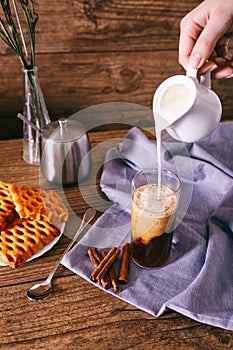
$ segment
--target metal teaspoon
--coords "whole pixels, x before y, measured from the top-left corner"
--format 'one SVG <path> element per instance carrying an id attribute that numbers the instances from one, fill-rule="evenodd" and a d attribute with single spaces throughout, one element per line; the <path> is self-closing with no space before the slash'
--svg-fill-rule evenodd
<path id="1" fill-rule="evenodd" d="M 83 217 L 82 221 L 78 230 L 69 244 L 59 259 L 56 263 L 53 269 L 45 281 L 41 283 L 35 285 L 30 288 L 27 292 L 27 297 L 32 300 L 38 300 L 46 298 L 49 294 L 53 292 L 53 287 L 51 282 L 54 275 L 63 257 L 69 250 L 73 245 L 76 242 L 80 240 L 80 237 L 79 237 L 81 233 L 92 219 L 93 219 L 97 211 L 93 208 L 89 208 L 85 213 Z"/>

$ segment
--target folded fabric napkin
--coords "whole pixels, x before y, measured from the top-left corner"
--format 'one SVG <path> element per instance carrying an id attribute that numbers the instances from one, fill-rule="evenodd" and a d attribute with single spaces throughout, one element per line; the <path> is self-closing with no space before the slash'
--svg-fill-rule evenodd
<path id="1" fill-rule="evenodd" d="M 130 260 L 130 276 L 128 284 L 122 287 L 121 293 L 108 292 L 137 307 L 155 316 L 159 316 L 168 309 L 172 309 L 197 321 L 233 331 L 233 180 L 233 122 L 220 123 L 212 134 L 199 142 L 185 145 L 175 141 L 167 135 L 163 138 L 162 147 L 163 168 L 175 171 L 181 179 L 182 189 L 177 226 L 174 233 L 170 260 L 166 267 L 158 269 L 144 269 L 137 266 L 134 262 Z M 107 152 L 101 180 L 101 189 L 113 203 L 111 207 L 107 209 L 92 227 L 82 241 L 73 248 L 65 257 L 62 263 L 68 268 L 89 281 L 93 269 L 87 254 L 88 246 L 94 246 L 100 248 L 119 246 L 125 241 L 130 241 L 130 206 L 131 180 L 137 170 L 157 167 L 156 142 L 148 140 L 146 136 L 138 129 L 134 127 L 128 133 L 124 141 Z"/>

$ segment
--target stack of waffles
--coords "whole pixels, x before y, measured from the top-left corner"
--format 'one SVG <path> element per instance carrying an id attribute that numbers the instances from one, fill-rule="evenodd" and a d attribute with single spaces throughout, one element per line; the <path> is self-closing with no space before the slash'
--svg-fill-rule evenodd
<path id="1" fill-rule="evenodd" d="M 68 221 L 68 211 L 57 192 L 53 190 L 46 191 L 38 188 L 20 187 L 14 184 L 0 181 L 0 261 L 15 269 L 43 248 L 47 244 L 60 234 L 59 223 Z"/>

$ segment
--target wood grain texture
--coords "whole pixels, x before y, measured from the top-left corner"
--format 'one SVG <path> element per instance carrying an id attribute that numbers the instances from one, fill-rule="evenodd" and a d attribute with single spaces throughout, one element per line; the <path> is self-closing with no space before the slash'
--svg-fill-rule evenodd
<path id="1" fill-rule="evenodd" d="M 120 101 L 137 104 L 151 108 L 154 91 L 161 82 L 169 76 L 183 72 L 178 63 L 179 24 L 182 17 L 201 1 L 182 0 L 178 2 L 143 0 L 98 0 L 54 1 L 36 0 L 36 10 L 39 14 L 36 37 L 36 60 L 41 85 L 52 120 L 62 115 L 70 115 L 85 108 L 102 103 Z M 22 124 L 15 116 L 23 107 L 23 77 L 19 60 L 1 40 L 0 42 L 0 139 L 16 138 L 22 136 Z M 223 104 L 223 119 L 233 119 L 232 97 L 233 79 L 219 82 L 213 82 L 213 88 L 219 95 Z"/>
<path id="2" fill-rule="evenodd" d="M 26 297 L 26 290 L 37 282 L 44 280 L 67 245 L 83 214 L 88 205 L 80 190 L 79 186 L 75 185 L 64 188 L 64 193 L 68 202 L 71 216 L 64 235 L 54 247 L 41 257 L 26 264 L 20 268 L 14 270 L 7 267 L 0 267 L 0 349 L 7 350 L 28 350 L 34 349 L 49 350 L 58 349 L 109 350 L 113 349 L 180 350 L 206 350 L 233 349 L 233 337 L 232 332 L 196 322 L 175 312 L 170 311 L 158 318 L 154 317 L 103 291 L 74 274 L 63 266 L 60 266 L 55 275 L 54 282 L 54 293 L 46 300 L 39 302 L 29 301 Z M 0 179 L 13 182 L 22 185 L 37 186 L 41 181 L 38 167 L 27 165 L 21 158 L 22 140 L 0 141 Z M 90 132 L 90 140 L 92 149 L 109 141 L 119 140 L 125 136 L 126 130 L 117 130 L 113 131 Z M 96 179 L 89 178 L 83 185 L 90 191 L 90 199 L 94 200 L 92 186 L 99 186 L 99 174 Z M 103 162 L 104 152 L 98 152 L 98 156 L 94 161 L 97 168 Z M 149 128 L 145 133 L 153 138 Z M 50 185 L 52 189 L 55 185 Z"/>

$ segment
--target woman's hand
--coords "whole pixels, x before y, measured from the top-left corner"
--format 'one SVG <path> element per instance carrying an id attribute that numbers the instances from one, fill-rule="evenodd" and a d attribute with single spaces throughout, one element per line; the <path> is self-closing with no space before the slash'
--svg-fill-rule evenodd
<path id="1" fill-rule="evenodd" d="M 182 66 L 186 69 L 190 67 L 199 69 L 199 74 L 204 74 L 210 70 L 212 73 L 212 78 L 219 79 L 233 77 L 233 55 L 229 52 L 228 47 L 230 39 L 233 35 L 233 0 L 205 0 L 198 6 L 184 17 L 181 22 L 180 27 L 179 61 Z"/>

